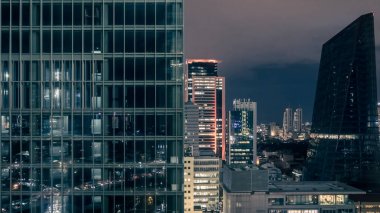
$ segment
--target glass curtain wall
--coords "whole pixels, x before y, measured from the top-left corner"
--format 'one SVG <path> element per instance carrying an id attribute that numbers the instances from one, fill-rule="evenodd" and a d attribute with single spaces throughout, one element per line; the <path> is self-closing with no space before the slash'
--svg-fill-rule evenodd
<path id="1" fill-rule="evenodd" d="M 2 0 L 0 4 L 0 123 L 0 159 L 1 176 L 0 205 L 4 212 L 183 212 L 183 160 L 183 108 L 183 53 L 182 40 L 183 34 L 183 0 L 152 0 L 148 1 L 128 0 L 121 1 L 103 0 L 82 1 L 78 0 L 66 0 L 46 1 L 22 0 L 16 1 Z"/>

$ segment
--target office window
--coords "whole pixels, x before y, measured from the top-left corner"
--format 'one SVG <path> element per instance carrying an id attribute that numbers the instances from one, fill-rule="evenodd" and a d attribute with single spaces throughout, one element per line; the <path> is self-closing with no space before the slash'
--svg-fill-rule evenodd
<path id="1" fill-rule="evenodd" d="M 135 6 L 135 12 L 136 10 L 135 18 L 136 16 L 135 23 L 137 25 L 145 25 L 145 4 L 143 3 L 136 3 Z"/>
<path id="2" fill-rule="evenodd" d="M 72 31 L 66 30 L 64 31 L 63 32 L 63 52 L 66 53 L 71 53 L 72 51 Z"/>
<path id="3" fill-rule="evenodd" d="M 39 12 L 41 12 L 40 5 L 39 3 L 33 3 L 32 6 L 32 26 L 39 26 L 40 24 L 40 17 L 41 13 Z"/>
<path id="4" fill-rule="evenodd" d="M 10 40 L 9 31 L 2 31 L 1 34 L 1 52 L 4 53 L 9 53 L 10 47 Z"/>
<path id="5" fill-rule="evenodd" d="M 134 80 L 134 59 L 132 58 L 126 58 L 125 61 L 124 74 L 125 80 Z"/>
<path id="6" fill-rule="evenodd" d="M 155 17 L 156 19 L 155 7 L 155 3 L 146 3 L 146 25 L 154 25 L 156 22 Z"/>
<path id="7" fill-rule="evenodd" d="M 53 52 L 56 53 L 60 53 L 62 50 L 62 31 L 55 30 L 54 32 L 53 30 Z"/>
<path id="8" fill-rule="evenodd" d="M 60 4 L 53 4 L 53 25 L 56 26 L 62 25 L 62 5 Z"/>
<path id="9" fill-rule="evenodd" d="M 51 25 L 51 4 L 45 3 L 44 5 L 43 3 L 42 19 L 43 25 Z"/>
<path id="10" fill-rule="evenodd" d="M 78 25 L 82 25 L 82 4 L 78 4 L 77 3 L 73 4 L 73 25 L 78 26 Z"/>
<path id="11" fill-rule="evenodd" d="M 24 31 L 26 30 L 22 31 L 22 53 L 29 53 L 30 51 L 30 31 Z"/>
<path id="12" fill-rule="evenodd" d="M 72 25 L 72 17 L 73 15 L 72 4 L 68 3 L 64 3 L 63 6 L 63 24 L 64 26 L 68 26 Z"/>
<path id="13" fill-rule="evenodd" d="M 31 38 L 32 44 L 32 53 L 40 53 L 40 31 L 32 31 L 32 40 Z"/>
<path id="14" fill-rule="evenodd" d="M 23 3 L 22 6 L 22 25 L 25 26 L 30 26 L 30 7 L 29 3 Z"/>
<path id="15" fill-rule="evenodd" d="M 20 24 L 20 8 L 19 4 L 12 4 L 12 26 L 19 26 Z"/>
<path id="16" fill-rule="evenodd" d="M 122 3 L 115 3 L 115 25 L 123 25 L 124 23 L 124 4 Z"/>
<path id="17" fill-rule="evenodd" d="M 85 30 L 83 35 L 84 43 L 83 42 L 84 48 L 84 52 L 87 53 L 91 53 L 93 49 L 92 46 L 93 42 L 91 41 L 93 41 L 92 32 L 88 30 Z"/>
<path id="18" fill-rule="evenodd" d="M 128 25 L 133 25 L 135 22 L 135 10 L 134 3 L 125 3 L 125 24 Z"/>
<path id="19" fill-rule="evenodd" d="M 12 53 L 19 53 L 20 49 L 20 35 L 19 31 L 12 31 Z"/>
<path id="20" fill-rule="evenodd" d="M 51 51 L 51 31 L 45 30 L 43 31 L 42 44 L 42 49 L 43 53 L 50 53 Z"/>
<path id="21" fill-rule="evenodd" d="M 74 51 L 72 52 L 77 53 L 81 53 L 82 51 L 82 31 L 76 30 L 74 31 L 73 32 L 73 47 Z"/>
<path id="22" fill-rule="evenodd" d="M 2 26 L 9 26 L 10 24 L 10 8 L 9 3 L 1 3 L 1 22 Z"/>
<path id="23" fill-rule="evenodd" d="M 120 30 L 116 30 L 115 33 L 115 52 L 119 53 L 124 51 L 124 31 Z"/>

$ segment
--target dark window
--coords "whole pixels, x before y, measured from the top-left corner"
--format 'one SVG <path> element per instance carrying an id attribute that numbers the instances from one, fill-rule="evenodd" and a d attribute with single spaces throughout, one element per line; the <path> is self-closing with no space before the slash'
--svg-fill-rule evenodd
<path id="1" fill-rule="evenodd" d="M 43 20 L 43 25 L 50 25 L 51 23 L 51 4 L 43 4 L 43 18 L 42 16 Z"/>
<path id="2" fill-rule="evenodd" d="M 63 31 L 63 52 L 66 53 L 71 53 L 72 51 L 72 31 L 69 31 L 65 30 L 67 31 Z"/>
<path id="3" fill-rule="evenodd" d="M 134 87 L 132 86 L 126 86 L 125 89 L 125 107 L 129 108 L 133 108 L 134 106 L 134 94 L 135 96 Z M 128 125 L 127 123 L 126 125 Z"/>
<path id="4" fill-rule="evenodd" d="M 136 42 L 136 52 L 141 53 L 141 52 L 145 52 L 145 31 L 139 30 L 137 31 L 136 32 L 136 38 L 135 36 Z"/>
<path id="5" fill-rule="evenodd" d="M 98 52 L 100 51 L 101 53 L 102 49 L 102 31 L 98 30 L 96 31 L 94 31 L 94 51 Z"/>
<path id="6" fill-rule="evenodd" d="M 136 63 L 135 61 L 136 65 L 135 70 L 136 76 L 136 80 L 145 80 L 145 63 L 144 58 L 136 58 Z"/>
<path id="7" fill-rule="evenodd" d="M 155 31 L 153 30 L 147 30 L 146 33 L 146 52 L 155 52 Z"/>
<path id="8" fill-rule="evenodd" d="M 12 25 L 15 26 L 19 26 L 20 22 L 19 24 L 20 20 L 20 9 L 19 4 L 12 4 Z"/>
<path id="9" fill-rule="evenodd" d="M 115 31 L 115 52 L 123 52 L 124 44 L 124 34 L 123 36 L 124 31 L 117 30 L 119 31 Z"/>
<path id="10" fill-rule="evenodd" d="M 22 34 L 22 52 L 25 53 L 29 53 L 30 49 L 30 32 L 28 31 L 23 31 Z"/>
<path id="11" fill-rule="evenodd" d="M 134 52 L 134 46 L 135 42 L 134 31 L 125 31 L 125 52 L 132 53 L 130 52 Z"/>
<path id="12" fill-rule="evenodd" d="M 176 4 L 174 3 L 168 3 L 167 6 L 167 11 L 166 9 L 167 16 L 167 20 L 166 24 L 170 25 L 174 25 L 176 22 Z"/>
<path id="13" fill-rule="evenodd" d="M 31 74 L 30 71 L 30 63 L 29 61 L 25 61 L 24 63 L 23 70 L 23 79 L 24 81 L 28 81 L 32 80 L 29 78 L 31 77 L 30 74 Z"/>
<path id="14" fill-rule="evenodd" d="M 113 31 L 106 31 L 105 34 L 105 42 L 104 40 L 105 48 L 105 52 L 110 53 L 114 52 L 113 51 Z"/>
<path id="15" fill-rule="evenodd" d="M 134 25 L 135 15 L 134 7 L 134 3 L 126 3 L 125 6 L 125 24 L 128 25 Z"/>
<path id="16" fill-rule="evenodd" d="M 155 23 L 155 16 L 156 18 L 155 11 L 155 3 L 146 3 L 146 25 L 154 25 Z"/>
<path id="17" fill-rule="evenodd" d="M 159 25 L 165 25 L 166 19 L 165 13 L 166 15 L 165 8 L 165 3 L 157 3 L 156 6 L 156 24 Z"/>
<path id="18" fill-rule="evenodd" d="M 162 108 L 166 106 L 166 90 L 165 86 L 157 86 L 156 89 L 156 107 Z"/>
<path id="19" fill-rule="evenodd" d="M 58 25 L 62 25 L 62 5 L 60 4 L 53 4 L 53 25 L 58 26 Z"/>
<path id="20" fill-rule="evenodd" d="M 30 24 L 30 5 L 25 3 L 23 4 L 22 5 L 22 25 L 25 26 L 29 26 Z"/>
<path id="21" fill-rule="evenodd" d="M 58 53 L 62 51 L 62 36 L 61 31 L 53 31 L 53 51 L 54 53 Z"/>
<path id="22" fill-rule="evenodd" d="M 162 53 L 165 52 L 166 48 L 166 42 L 165 35 L 165 31 L 164 31 L 161 30 L 156 32 L 156 52 Z"/>
<path id="23" fill-rule="evenodd" d="M 123 59 L 121 58 L 116 58 L 115 61 L 115 68 L 114 72 L 115 80 L 121 80 L 125 79 L 123 77 L 124 70 L 123 65 Z"/>
<path id="24" fill-rule="evenodd" d="M 92 52 L 92 35 L 91 31 L 84 31 L 84 52 L 88 53 Z"/>
<path id="25" fill-rule="evenodd" d="M 33 31 L 32 34 L 32 53 L 40 53 L 40 32 L 38 31 Z"/>
<path id="26" fill-rule="evenodd" d="M 9 31 L 2 31 L 1 34 L 1 52 L 4 53 L 9 53 L 10 42 Z"/>
<path id="27" fill-rule="evenodd" d="M 84 24 L 87 25 L 92 25 L 93 12 L 92 11 L 92 4 L 90 3 L 86 3 L 84 6 Z"/>
<path id="28" fill-rule="evenodd" d="M 37 26 L 40 25 L 40 4 L 33 3 L 32 6 L 32 24 L 33 26 Z"/>
<path id="29" fill-rule="evenodd" d="M 146 61 L 146 80 L 155 80 L 155 59 L 153 58 L 147 58 Z"/>
<path id="30" fill-rule="evenodd" d="M 50 53 L 51 51 L 51 32 L 49 31 L 43 31 L 42 43 L 43 49 L 43 53 Z"/>
<path id="31" fill-rule="evenodd" d="M 143 3 L 136 3 L 136 24 L 139 25 L 145 25 L 145 4 Z"/>
<path id="32" fill-rule="evenodd" d="M 94 4 L 94 25 L 101 25 L 102 21 L 102 9 L 101 4 Z"/>
<path id="33" fill-rule="evenodd" d="M 63 4 L 63 25 L 72 25 L 72 5 L 70 4 L 65 4 L 67 3 Z"/>
<path id="34" fill-rule="evenodd" d="M 134 80 L 134 59 L 132 58 L 126 58 L 125 61 L 125 71 L 124 69 L 125 76 L 125 80 Z"/>
<path id="35" fill-rule="evenodd" d="M 82 51 L 82 32 L 80 31 L 74 31 L 73 34 L 73 41 L 74 53 L 81 53 Z"/>
<path id="36" fill-rule="evenodd" d="M 144 108 L 145 106 L 145 90 L 144 86 L 137 86 L 135 87 L 136 91 L 136 106 L 134 107 L 139 108 Z"/>
<path id="37" fill-rule="evenodd" d="M 165 80 L 166 78 L 166 65 L 165 58 L 157 58 L 156 63 L 156 79 L 159 80 Z"/>
<path id="38" fill-rule="evenodd" d="M 1 22 L 2 26 L 9 26 L 10 24 L 10 8 L 9 3 L 2 3 L 1 6 Z"/>
<path id="39" fill-rule="evenodd" d="M 107 23 L 109 25 L 113 25 L 113 4 L 111 3 L 106 5 L 106 10 L 108 10 L 104 12 L 106 12 L 105 17 L 105 19 L 108 20 L 104 22 Z"/>
<path id="40" fill-rule="evenodd" d="M 146 89 L 146 107 L 149 108 L 154 108 L 155 106 L 155 87 L 153 86 L 147 86 Z"/>
<path id="41" fill-rule="evenodd" d="M 123 24 L 124 18 L 124 8 L 122 3 L 116 3 L 115 6 L 115 25 L 123 25 L 124 23 Z"/>
<path id="42" fill-rule="evenodd" d="M 20 41 L 19 35 L 19 31 L 13 31 L 12 34 L 12 52 L 15 53 L 19 53 L 20 49 L 19 45 Z"/>
<path id="43" fill-rule="evenodd" d="M 73 13 L 73 19 L 74 25 L 82 25 L 82 4 L 74 4 L 73 7 L 74 8 Z"/>

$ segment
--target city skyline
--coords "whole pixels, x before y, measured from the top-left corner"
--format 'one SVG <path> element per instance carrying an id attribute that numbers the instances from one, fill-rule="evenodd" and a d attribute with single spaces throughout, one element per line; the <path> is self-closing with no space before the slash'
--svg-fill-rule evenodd
<path id="1" fill-rule="evenodd" d="M 249 1 L 245 0 L 229 1 L 223 1 L 211 0 L 207 1 L 194 0 L 186 2 L 185 13 L 185 58 L 214 58 L 222 61 L 219 66 L 220 73 L 226 77 L 226 110 L 232 109 L 232 100 L 237 97 L 254 99 L 258 106 L 258 123 L 264 123 L 274 122 L 282 123 L 283 109 L 289 106 L 294 108 L 299 107 L 303 108 L 303 121 L 311 121 L 311 117 L 316 85 L 318 68 L 322 43 L 335 34 L 336 30 L 342 28 L 361 15 L 370 12 L 375 12 L 375 23 L 380 23 L 380 5 L 375 1 L 348 1 L 341 0 L 329 1 L 315 1 L 311 2 L 299 0 L 277 1 Z M 376 39 L 377 67 L 380 68 L 380 25 L 376 24 L 375 29 Z M 300 5 L 302 6 L 302 10 L 293 10 Z"/>

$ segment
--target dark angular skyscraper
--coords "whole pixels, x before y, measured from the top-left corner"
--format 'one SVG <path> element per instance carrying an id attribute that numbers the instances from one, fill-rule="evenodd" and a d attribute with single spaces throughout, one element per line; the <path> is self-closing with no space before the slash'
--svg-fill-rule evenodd
<path id="1" fill-rule="evenodd" d="M 363 15 L 356 20 L 332 38 L 323 45 L 314 106 L 312 129 L 315 144 L 309 153 L 309 162 L 305 175 L 305 179 L 324 180 L 338 180 L 366 189 L 377 187 L 378 177 L 378 159 L 376 155 L 379 151 L 379 132 L 377 124 L 377 97 L 375 56 L 374 23 L 373 13 Z"/>

